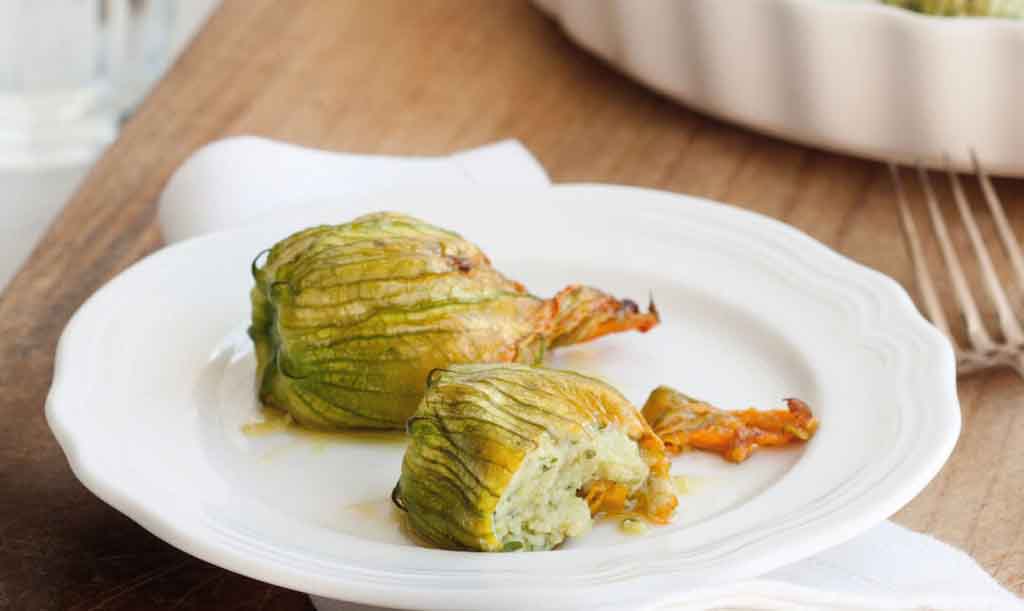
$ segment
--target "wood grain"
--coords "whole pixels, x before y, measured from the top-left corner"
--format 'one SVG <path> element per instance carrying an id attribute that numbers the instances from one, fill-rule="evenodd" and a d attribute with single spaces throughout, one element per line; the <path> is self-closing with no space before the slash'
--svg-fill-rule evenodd
<path id="1" fill-rule="evenodd" d="M 57 337 L 74 310 L 102 283 L 161 244 L 154 222 L 155 199 L 170 173 L 190 152 L 209 140 L 235 134 L 259 134 L 311 146 L 367 153 L 440 154 L 509 137 L 522 139 L 557 181 L 601 181 L 640 185 L 715 198 L 784 220 L 842 252 L 909 285 L 912 271 L 899 233 L 892 192 L 883 166 L 776 141 L 686 110 L 635 85 L 570 44 L 552 23 L 521 1 L 314 1 L 228 0 L 127 125 L 121 137 L 104 155 L 0 300 L 0 478 L 0 608 L 97 610 L 156 609 L 309 609 L 307 598 L 217 569 L 169 547 L 96 499 L 76 481 L 45 425 L 42 411 Z M 968 550 L 1007 587 L 1024 594 L 1024 383 L 1007 372 L 991 372 L 961 382 L 964 431 L 952 460 L 924 493 L 894 517 L 897 521 Z M 1014 226 L 1024 235 L 1024 181 L 998 181 Z M 991 235 L 992 225 L 983 217 L 982 229 Z M 942 293 L 951 304 L 948 284 L 942 283 Z"/>

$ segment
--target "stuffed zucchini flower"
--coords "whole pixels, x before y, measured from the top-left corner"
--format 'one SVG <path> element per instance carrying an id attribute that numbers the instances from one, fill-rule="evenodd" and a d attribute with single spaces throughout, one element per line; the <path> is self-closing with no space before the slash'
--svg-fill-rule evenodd
<path id="1" fill-rule="evenodd" d="M 595 339 L 606 334 L 630 330 L 646 331 L 659 322 L 655 308 L 642 313 L 634 302 L 614 298 L 594 288 L 572 284 L 548 300 L 533 296 L 523 285 L 500 274 L 478 247 L 453 233 L 405 215 L 385 212 L 367 215 L 342 225 L 312 227 L 284 239 L 253 263 L 252 318 L 249 334 L 256 346 L 258 395 L 265 405 L 287 411 L 299 424 L 316 429 L 401 428 L 418 406 L 430 370 L 458 363 L 540 363 L 548 350 Z"/>
<path id="2" fill-rule="evenodd" d="M 591 529 L 593 515 L 639 516 L 659 524 L 670 520 L 677 503 L 663 444 L 628 400 L 606 383 L 577 373 L 518 365 L 457 365 L 432 372 L 426 393 L 408 424 L 410 439 L 393 499 L 406 513 L 408 525 L 419 537 L 444 548 L 486 551 L 548 550 Z"/>

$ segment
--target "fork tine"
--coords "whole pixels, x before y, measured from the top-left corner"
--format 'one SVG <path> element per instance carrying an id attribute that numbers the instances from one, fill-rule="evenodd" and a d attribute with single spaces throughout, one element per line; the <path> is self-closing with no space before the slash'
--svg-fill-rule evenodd
<path id="1" fill-rule="evenodd" d="M 953 171 L 947 156 L 946 166 L 952 192 L 969 237 L 972 248 L 975 254 L 984 285 L 995 306 L 1001 329 L 1006 340 L 1014 344 L 1024 342 L 1024 333 L 998 277 L 987 249 L 985 245 L 957 174 Z"/>
<path id="2" fill-rule="evenodd" d="M 1018 286 L 1024 286 L 1024 257 L 1018 242 L 1007 219 L 1001 202 L 988 175 L 982 168 L 975 151 L 971 149 L 971 156 L 976 175 L 980 184 L 985 199 L 989 207 L 1005 250 L 1017 277 Z"/>
<path id="3" fill-rule="evenodd" d="M 896 193 L 900 213 L 901 227 L 905 236 L 915 275 L 915 281 L 924 301 L 925 310 L 928 317 L 941 332 L 952 341 L 952 335 L 946 318 L 936 293 L 935 288 L 922 248 L 918 232 L 909 207 L 898 168 L 893 164 L 889 162 L 888 167 Z"/>
<path id="4" fill-rule="evenodd" d="M 973 297 L 968 286 L 960 261 L 949 235 L 948 230 L 939 208 L 938 201 L 925 169 L 919 162 L 916 167 L 928 207 L 934 231 L 945 263 L 948 269 L 955 295 L 966 323 L 966 329 L 969 341 L 976 350 L 988 351 L 994 347 L 991 337 L 985 328 Z"/>

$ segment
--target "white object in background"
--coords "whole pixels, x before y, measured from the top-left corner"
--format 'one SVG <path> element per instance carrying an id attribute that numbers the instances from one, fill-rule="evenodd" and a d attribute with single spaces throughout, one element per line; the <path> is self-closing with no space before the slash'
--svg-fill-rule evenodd
<path id="1" fill-rule="evenodd" d="M 135 105 L 167 66 L 176 3 L 165 0 L 81 0 L 74 2 L 55 0 L 3 0 L 0 4 L 0 168 L 83 164 L 91 161 L 116 136 L 118 124 L 124 113 Z"/>
<path id="2" fill-rule="evenodd" d="M 282 207 L 317 201 L 338 201 L 338 223 L 350 217 L 343 204 L 346 200 L 370 193 L 402 187 L 435 188 L 474 185 L 533 187 L 549 185 L 545 170 L 518 141 L 508 140 L 446 157 L 394 157 L 331 152 L 302 147 L 257 137 L 236 137 L 207 144 L 186 160 L 170 179 L 160 198 L 158 216 L 165 240 L 170 243 L 188 237 L 236 227 L 260 219 Z"/>
<path id="3" fill-rule="evenodd" d="M 0 168 L 0 230 L 2 234 L 0 241 L 0 291 L 4 288 L 31 252 L 38 239 L 59 212 L 68 198 L 75 190 L 84 176 L 87 168 L 76 165 L 57 165 L 50 167 L 42 167 L 29 170 Z"/>
<path id="4" fill-rule="evenodd" d="M 88 133 L 84 136 L 80 133 L 74 137 L 87 143 L 85 149 L 70 155 L 49 155 L 41 151 L 27 159 L 22 157 L 0 161 L 0 193 L 4 194 L 0 206 L 0 229 L 3 238 L 0 242 L 0 291 L 25 260 L 40 237 L 75 190 L 105 143 L 114 137 L 110 122 L 99 121 L 82 128 Z M 171 41 L 170 60 L 174 59 L 184 48 L 220 0 L 175 0 L 174 5 L 177 10 Z M 18 36 L 0 36 L 0 53 L 9 63 L 15 56 L 11 45 L 17 44 Z M 76 12 L 88 3 L 65 4 L 61 7 L 72 20 L 80 17 Z M 20 0 L 0 0 L 0 15 L 7 15 Z M 0 32 L 14 25 L 15 21 L 0 19 Z M 6 78 L 13 78 L 13 73 L 9 71 Z M 71 70 L 76 63 L 64 68 Z M 156 0 L 160 2 L 172 2 L 172 0 Z M 79 53 L 79 60 L 87 56 Z M 32 34 L 31 29 L 21 34 Z M 134 87 L 142 86 L 136 80 Z M 75 27 L 83 27 L 79 21 Z"/>
<path id="5" fill-rule="evenodd" d="M 943 164 L 942 155 L 948 153 L 957 168 L 970 170 L 969 152 L 973 147 L 990 173 L 1024 177 L 1024 68 L 1024 20 L 932 17 L 873 3 L 814 0 L 533 0 L 560 23 L 574 41 L 649 86 L 696 109 L 786 139 L 875 159 Z"/>

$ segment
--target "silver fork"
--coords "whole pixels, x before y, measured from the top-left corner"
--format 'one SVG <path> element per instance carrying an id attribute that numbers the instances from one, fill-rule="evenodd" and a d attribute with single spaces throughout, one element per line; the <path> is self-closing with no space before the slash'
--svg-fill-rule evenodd
<path id="1" fill-rule="evenodd" d="M 899 204 L 901 224 L 913 264 L 916 282 L 927 316 L 952 342 L 956 356 L 958 372 L 963 374 L 1001 366 L 1011 367 L 1024 379 L 1024 329 L 996 272 L 957 174 L 947 167 L 950 187 L 979 267 L 982 283 L 995 308 L 1002 337 L 995 339 L 986 328 L 964 274 L 960 259 L 952 243 L 927 171 L 920 165 L 916 165 L 917 175 L 926 200 L 932 227 L 951 281 L 955 296 L 966 326 L 967 346 L 960 345 L 953 336 L 942 308 L 923 252 L 919 235 L 912 216 L 898 168 L 890 162 L 889 168 Z M 976 156 L 972 151 L 974 170 L 1018 285 L 1024 287 L 1024 257 L 1007 219 L 1002 205 L 989 177 L 981 167 Z"/>

